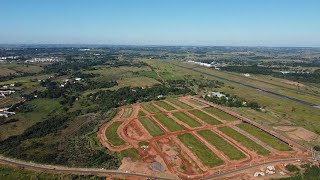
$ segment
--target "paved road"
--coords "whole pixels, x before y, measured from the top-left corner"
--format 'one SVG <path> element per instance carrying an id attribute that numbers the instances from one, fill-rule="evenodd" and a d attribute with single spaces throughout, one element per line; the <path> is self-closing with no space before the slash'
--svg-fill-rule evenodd
<path id="1" fill-rule="evenodd" d="M 22 167 L 25 169 L 29 170 L 45 172 L 57 174 L 70 174 L 89 175 L 104 176 L 113 175 L 117 175 L 131 177 L 145 178 L 167 180 L 171 180 L 173 179 L 159 177 L 155 176 L 150 176 L 142 174 L 136 173 L 128 172 L 117 170 L 109 170 L 94 168 L 73 168 L 61 166 L 47 165 L 34 163 L 32 162 L 28 162 L 10 158 L 4 157 L 0 155 L 0 164 L 10 165 L 13 166 L 18 167 Z"/>
<path id="2" fill-rule="evenodd" d="M 291 97 L 284 95 L 268 90 L 264 89 L 251 85 L 248 84 L 243 82 L 239 82 L 234 80 L 229 79 L 214 75 L 209 73 L 203 72 L 199 70 L 192 68 L 187 67 L 172 63 L 171 62 L 163 61 L 164 62 L 172 65 L 175 66 L 193 71 L 198 73 L 207 75 L 213 77 L 223 80 L 238 84 L 260 91 L 264 92 L 280 97 L 288 99 L 302 104 L 307 105 L 314 107 L 320 106 L 320 105 L 312 103 L 306 101 Z"/>

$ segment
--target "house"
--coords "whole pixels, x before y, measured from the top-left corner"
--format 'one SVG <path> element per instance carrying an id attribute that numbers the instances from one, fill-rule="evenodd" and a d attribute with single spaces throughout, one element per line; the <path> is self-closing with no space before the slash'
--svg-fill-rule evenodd
<path id="1" fill-rule="evenodd" d="M 245 73 L 244 76 L 246 77 L 250 77 L 250 74 L 249 73 Z"/>
<path id="2" fill-rule="evenodd" d="M 220 98 L 223 97 L 227 99 L 229 98 L 224 94 L 219 92 L 211 92 L 210 95 Z"/>

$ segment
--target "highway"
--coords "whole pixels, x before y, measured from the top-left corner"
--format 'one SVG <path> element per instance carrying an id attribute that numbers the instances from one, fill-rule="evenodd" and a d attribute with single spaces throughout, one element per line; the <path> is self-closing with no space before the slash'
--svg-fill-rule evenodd
<path id="1" fill-rule="evenodd" d="M 189 67 L 187 67 L 172 63 L 167 61 L 162 61 L 169 64 L 175 66 L 182 68 L 187 69 L 191 71 L 195 72 L 209 76 L 226 81 L 228 81 L 233 83 L 242 85 L 246 87 L 247 87 L 260 91 L 274 95 L 279 97 L 288 99 L 293 101 L 296 102 L 306 105 L 314 107 L 319 106 L 320 105 L 316 104 L 302 100 L 295 98 L 284 95 L 268 90 L 257 87 L 243 82 L 239 82 L 234 80 L 229 79 L 214 75 L 209 73 L 203 72 L 199 70 Z"/>

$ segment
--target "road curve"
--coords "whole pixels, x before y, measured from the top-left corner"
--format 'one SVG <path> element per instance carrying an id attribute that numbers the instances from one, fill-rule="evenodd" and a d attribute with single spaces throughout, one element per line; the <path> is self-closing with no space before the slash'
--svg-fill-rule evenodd
<path id="1" fill-rule="evenodd" d="M 284 95 L 268 90 L 264 89 L 251 85 L 245 83 L 232 80 L 218 76 L 204 72 L 197 70 L 196 69 L 183 66 L 166 61 L 162 61 L 164 62 L 172 65 L 175 66 L 193 71 L 198 73 L 207 75 L 213 77 L 223 80 L 228 81 L 233 83 L 242 85 L 246 87 L 247 87 L 260 91 L 264 92 L 280 97 L 288 99 L 302 104 L 314 107 L 320 106 L 317 104 L 311 103 L 306 101 L 291 97 Z"/>
<path id="2" fill-rule="evenodd" d="M 114 175 L 127 176 L 143 178 L 159 179 L 164 180 L 171 180 L 173 179 L 159 177 L 155 176 L 151 176 L 143 174 L 138 173 L 128 172 L 117 170 L 110 170 L 95 168 L 74 168 L 62 166 L 48 165 L 34 163 L 5 157 L 0 155 L 0 164 L 17 167 L 22 167 L 25 169 L 32 171 L 38 171 L 56 174 L 71 174 L 86 175 L 107 176 Z"/>

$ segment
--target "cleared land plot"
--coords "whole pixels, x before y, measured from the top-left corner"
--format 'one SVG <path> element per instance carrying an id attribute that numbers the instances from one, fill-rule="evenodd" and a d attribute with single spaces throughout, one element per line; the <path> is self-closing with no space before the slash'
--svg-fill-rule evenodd
<path id="1" fill-rule="evenodd" d="M 140 160 L 141 158 L 137 150 L 133 148 L 131 148 L 118 152 L 118 155 L 121 160 L 126 157 L 128 157 L 132 159 L 133 160 Z"/>
<path id="2" fill-rule="evenodd" d="M 152 114 L 158 113 L 162 112 L 154 106 L 155 105 L 149 104 L 142 104 L 142 107 L 147 111 Z"/>
<path id="3" fill-rule="evenodd" d="M 184 128 L 179 124 L 172 119 L 167 116 L 163 114 L 158 114 L 154 116 L 159 122 L 165 126 L 168 130 L 172 132 L 175 131 L 183 130 Z"/>
<path id="4" fill-rule="evenodd" d="M 198 101 L 193 99 L 189 99 L 188 101 L 193 104 L 197 106 L 204 106 L 204 104 Z"/>
<path id="5" fill-rule="evenodd" d="M 144 118 L 139 118 L 140 123 L 144 126 L 151 136 L 155 137 L 156 136 L 160 136 L 164 134 L 163 130 L 154 122 L 149 118 L 147 117 L 142 117 Z"/>
<path id="6" fill-rule="evenodd" d="M 163 101 L 158 101 L 153 103 L 155 103 L 155 104 L 169 111 L 176 110 L 176 108 L 175 108 L 171 105 Z"/>
<path id="7" fill-rule="evenodd" d="M 113 123 L 107 128 L 106 132 L 106 136 L 109 142 L 114 146 L 119 146 L 125 144 L 125 141 L 119 137 L 118 132 L 117 134 L 117 130 L 122 123 L 123 122 L 117 121 Z"/>
<path id="8" fill-rule="evenodd" d="M 198 127 L 202 126 L 202 124 L 195 120 L 193 118 L 186 114 L 182 112 L 175 112 L 171 114 L 179 120 L 185 123 L 191 127 L 194 128 L 194 127 Z"/>
<path id="9" fill-rule="evenodd" d="M 195 110 L 188 111 L 192 114 L 205 122 L 211 125 L 216 125 L 221 124 L 221 122 L 213 117 L 199 110 L 195 109 Z"/>
<path id="10" fill-rule="evenodd" d="M 207 107 L 209 108 L 204 108 L 205 111 L 211 114 L 215 115 L 220 118 L 227 121 L 234 121 L 239 120 L 239 119 L 219 109 L 212 107 Z"/>
<path id="11" fill-rule="evenodd" d="M 124 109 L 124 113 L 122 114 L 122 118 L 129 118 L 131 115 L 133 110 L 132 107 L 125 107 Z"/>
<path id="12" fill-rule="evenodd" d="M 264 131 L 263 131 L 256 127 L 246 123 L 242 123 L 244 124 L 238 124 L 237 126 L 243 130 L 249 133 L 257 138 L 263 142 L 271 146 L 271 147 L 280 151 L 289 151 L 293 149 L 288 145 Z"/>
<path id="13" fill-rule="evenodd" d="M 192 109 L 192 107 L 187 104 L 184 103 L 176 99 L 168 99 L 166 100 L 173 104 L 183 109 Z"/>
<path id="14" fill-rule="evenodd" d="M 209 130 L 204 130 L 196 132 L 212 145 L 229 157 L 232 160 L 237 160 L 242 159 L 246 157 L 245 154 L 244 154 L 235 147 L 216 134 L 213 132 Z"/>
<path id="15" fill-rule="evenodd" d="M 224 161 L 223 161 L 216 155 L 206 146 L 200 141 L 192 135 L 188 133 L 180 135 L 178 135 L 178 137 L 182 143 L 186 145 L 203 163 L 203 164 L 207 166 L 212 167 L 218 166 L 224 164 Z"/>
<path id="16" fill-rule="evenodd" d="M 258 153 L 259 154 L 265 156 L 269 154 L 270 152 L 266 149 L 261 146 L 245 136 L 244 135 L 229 127 L 220 127 L 222 128 L 217 128 L 221 131 L 228 136 L 237 141 L 247 148 Z"/>

